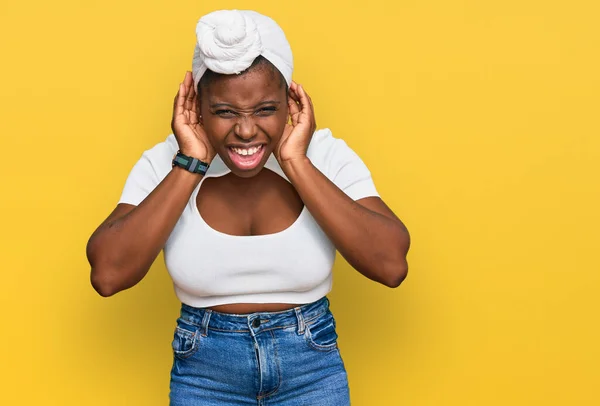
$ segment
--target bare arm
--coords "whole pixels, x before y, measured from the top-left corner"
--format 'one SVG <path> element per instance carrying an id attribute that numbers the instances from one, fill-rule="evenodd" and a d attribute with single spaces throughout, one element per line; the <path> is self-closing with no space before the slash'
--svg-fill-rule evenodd
<path id="1" fill-rule="evenodd" d="M 128 289 L 138 283 L 146 274 L 167 240 L 195 188 L 201 180 L 201 175 L 191 173 L 179 168 L 174 168 L 148 197 L 138 206 L 119 204 L 106 220 L 98 228 L 91 237 L 87 246 L 87 256 L 91 266 L 91 282 L 95 290 L 102 296 L 110 296 L 122 290 Z"/>
<path id="2" fill-rule="evenodd" d="M 408 265 L 406 258 L 410 243 L 409 233 L 403 224 L 379 197 L 370 197 L 354 201 L 321 173 L 309 159 L 289 161 L 285 168 L 285 172 L 314 218 L 328 236 L 345 259 L 358 271 L 370 279 L 391 287 L 397 287 L 407 275 Z"/>
<path id="3" fill-rule="evenodd" d="M 307 148 L 316 126 L 313 107 L 310 98 L 300 84 L 292 83 L 288 101 L 291 123 L 287 127 L 281 140 L 277 155 L 280 165 L 314 218 L 331 240 L 342 255 L 355 269 L 368 278 L 390 287 L 397 287 L 406 277 L 408 270 L 406 257 L 410 244 L 410 236 L 405 226 L 379 197 L 369 197 L 354 201 L 317 169 L 306 155 Z"/>
<path id="4" fill-rule="evenodd" d="M 195 188 L 203 177 L 177 167 L 171 170 L 167 175 L 139 205 L 119 204 L 104 222 L 94 232 L 87 244 L 87 256 L 91 266 L 91 282 L 95 290 L 102 296 L 109 296 L 135 285 L 145 276 L 167 240 Z M 184 154 L 197 158 L 207 163 L 211 162 L 215 154 L 198 119 L 197 113 L 198 109 L 191 73 L 187 71 L 184 81 L 180 86 L 174 101 L 172 128 L 181 150 Z"/>

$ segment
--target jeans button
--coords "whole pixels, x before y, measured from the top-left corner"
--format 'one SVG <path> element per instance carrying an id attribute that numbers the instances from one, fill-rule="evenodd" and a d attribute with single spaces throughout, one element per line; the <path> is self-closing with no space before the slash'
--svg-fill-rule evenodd
<path id="1" fill-rule="evenodd" d="M 252 325 L 254 328 L 258 328 L 259 327 L 261 323 L 259 318 L 257 318 L 253 320 Z"/>

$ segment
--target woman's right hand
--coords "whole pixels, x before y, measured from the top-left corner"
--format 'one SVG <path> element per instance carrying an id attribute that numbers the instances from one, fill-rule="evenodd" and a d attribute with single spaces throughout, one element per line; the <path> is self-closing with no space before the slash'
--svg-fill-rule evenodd
<path id="1" fill-rule="evenodd" d="M 216 153 L 209 140 L 199 119 L 199 110 L 191 72 L 187 71 L 185 75 L 184 82 L 179 85 L 179 90 L 174 100 L 173 119 L 172 117 L 171 128 L 176 138 L 181 152 L 186 155 L 200 160 L 207 163 L 211 162 Z"/>

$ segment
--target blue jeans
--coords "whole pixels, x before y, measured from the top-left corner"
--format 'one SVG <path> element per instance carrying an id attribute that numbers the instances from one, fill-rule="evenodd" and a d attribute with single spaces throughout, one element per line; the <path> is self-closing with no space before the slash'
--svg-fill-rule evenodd
<path id="1" fill-rule="evenodd" d="M 350 404 L 347 376 L 337 343 L 336 324 L 329 307 L 329 301 L 326 296 L 317 301 L 280 312 L 262 312 L 247 314 L 228 314 L 182 304 L 181 315 L 178 319 L 173 341 L 174 363 L 171 371 L 170 406 L 262 405 L 295 406 L 299 405 L 322 406 L 346 406 Z"/>

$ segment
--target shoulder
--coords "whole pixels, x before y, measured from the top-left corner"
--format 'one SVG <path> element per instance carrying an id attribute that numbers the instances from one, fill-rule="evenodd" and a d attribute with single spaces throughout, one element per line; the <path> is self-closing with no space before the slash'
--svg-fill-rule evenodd
<path id="1" fill-rule="evenodd" d="M 125 203 L 134 205 L 138 205 L 167 175 L 171 169 L 171 164 L 173 156 L 178 149 L 178 145 L 173 133 L 166 138 L 166 140 L 155 145 L 151 148 L 143 152 L 141 156 L 131 170 L 124 186 L 119 203 Z"/>
<path id="2" fill-rule="evenodd" d="M 179 149 L 178 144 L 173 134 L 170 134 L 165 140 L 156 144 L 152 147 L 144 151 L 142 155 L 142 160 L 146 161 L 149 165 L 147 165 L 148 169 L 153 170 L 159 179 L 163 178 L 170 172 L 171 168 L 172 159 Z"/>
<path id="3" fill-rule="evenodd" d="M 152 147 L 144 151 L 143 155 L 149 159 L 153 161 L 162 161 L 166 158 L 168 158 L 169 164 L 178 149 L 178 144 L 174 135 L 170 134 L 165 140 L 156 144 Z"/>
<path id="4" fill-rule="evenodd" d="M 334 137 L 329 129 L 324 129 L 318 131 L 314 134 L 308 149 L 307 154 L 313 165 L 318 169 L 340 189 L 355 201 L 366 197 L 375 196 L 379 196 L 369 170 L 360 157 L 341 139 Z"/>
<path id="5" fill-rule="evenodd" d="M 334 175 L 344 166 L 355 161 L 362 162 L 360 158 L 352 148 L 341 138 L 336 138 L 328 128 L 318 130 L 314 133 L 307 151 L 307 156 L 318 169 L 327 176 Z"/>
<path id="6" fill-rule="evenodd" d="M 308 149 L 307 154 L 311 158 L 317 158 L 324 154 L 324 150 L 330 150 L 336 143 L 336 141 L 342 141 L 341 139 L 335 138 L 329 128 L 323 128 L 315 131 L 311 139 Z"/>

